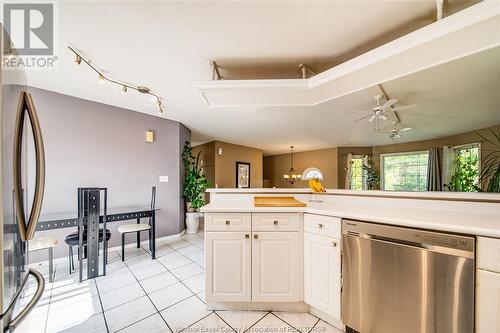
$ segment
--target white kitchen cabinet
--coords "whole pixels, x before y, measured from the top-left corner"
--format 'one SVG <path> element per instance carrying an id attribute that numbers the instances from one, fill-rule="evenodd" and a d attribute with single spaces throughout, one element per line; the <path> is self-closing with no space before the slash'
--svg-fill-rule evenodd
<path id="1" fill-rule="evenodd" d="M 304 298 L 305 302 L 332 317 L 340 322 L 341 314 L 341 264 L 340 243 L 339 239 L 305 232 L 304 235 Z"/>
<path id="2" fill-rule="evenodd" d="M 500 333 L 500 274 L 479 269 L 477 271 L 477 278 L 476 285 L 477 283 L 476 316 L 476 333 Z"/>
<path id="3" fill-rule="evenodd" d="M 303 295 L 303 259 L 301 234 L 297 232 L 254 232 L 252 239 L 253 248 L 252 251 L 252 301 L 257 302 L 296 302 L 300 301 Z"/>
<path id="4" fill-rule="evenodd" d="M 251 301 L 251 245 L 250 232 L 207 232 L 205 237 L 206 257 L 206 300 L 210 302 L 247 302 Z"/>

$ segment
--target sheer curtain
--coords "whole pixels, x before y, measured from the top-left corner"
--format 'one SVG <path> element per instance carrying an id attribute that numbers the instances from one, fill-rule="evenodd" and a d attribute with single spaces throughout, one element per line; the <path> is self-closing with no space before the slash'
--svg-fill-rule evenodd
<path id="1" fill-rule="evenodd" d="M 347 161 L 345 171 L 346 169 L 345 185 L 344 189 L 351 189 L 352 187 L 352 164 L 353 154 L 349 153 L 347 157 Z"/>
<path id="2" fill-rule="evenodd" d="M 446 190 L 446 186 L 449 182 L 453 173 L 454 148 L 451 146 L 444 146 L 443 149 L 443 160 L 442 181 L 442 190 L 444 191 Z"/>
<path id="3" fill-rule="evenodd" d="M 427 191 L 441 191 L 442 189 L 441 176 L 439 159 L 438 148 L 431 148 L 429 151 L 428 163 L 427 182 Z"/>

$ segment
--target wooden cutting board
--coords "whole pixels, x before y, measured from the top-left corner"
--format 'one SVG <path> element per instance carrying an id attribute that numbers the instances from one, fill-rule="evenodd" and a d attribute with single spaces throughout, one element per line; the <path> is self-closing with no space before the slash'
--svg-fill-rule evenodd
<path id="1" fill-rule="evenodd" d="M 304 203 L 297 200 L 293 197 L 263 197 L 258 196 L 254 197 L 254 206 L 257 207 L 305 207 L 308 206 Z"/>

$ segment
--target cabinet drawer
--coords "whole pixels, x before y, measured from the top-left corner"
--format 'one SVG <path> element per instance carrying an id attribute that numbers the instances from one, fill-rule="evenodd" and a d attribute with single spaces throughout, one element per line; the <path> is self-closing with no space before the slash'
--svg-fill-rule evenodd
<path id="1" fill-rule="evenodd" d="M 253 213 L 252 216 L 252 231 L 299 231 L 301 219 L 301 214 L 295 213 Z"/>
<path id="2" fill-rule="evenodd" d="M 304 231 L 309 232 L 316 234 L 321 235 L 332 237 L 340 239 L 341 235 L 341 218 L 320 215 L 310 214 L 304 214 Z"/>
<path id="3" fill-rule="evenodd" d="M 211 213 L 205 215 L 205 227 L 206 231 L 251 231 L 251 213 Z"/>
<path id="4" fill-rule="evenodd" d="M 500 239 L 482 237 L 478 237 L 477 250 L 478 264 L 478 268 L 479 268 L 500 273 Z"/>

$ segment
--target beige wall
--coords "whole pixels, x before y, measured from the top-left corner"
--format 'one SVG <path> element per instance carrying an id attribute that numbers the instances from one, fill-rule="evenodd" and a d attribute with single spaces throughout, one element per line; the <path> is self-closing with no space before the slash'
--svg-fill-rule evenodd
<path id="1" fill-rule="evenodd" d="M 263 155 L 262 150 L 245 146 L 232 144 L 219 141 L 215 141 L 215 152 L 220 146 L 224 150 L 222 155 L 215 154 L 215 183 L 220 188 L 234 188 L 236 185 L 236 162 L 245 162 L 250 163 L 250 187 L 257 188 L 261 188 L 263 185 Z"/>
<path id="2" fill-rule="evenodd" d="M 325 180 L 322 182 L 326 188 L 345 188 L 345 168 L 347 161 L 347 156 L 349 153 L 362 155 L 365 154 L 372 154 L 378 173 L 380 170 L 380 154 L 388 153 L 407 152 L 425 150 L 432 148 L 439 148 L 440 158 L 442 162 L 442 147 L 448 145 L 460 145 L 470 143 L 481 142 L 481 151 L 483 157 L 491 151 L 492 145 L 482 139 L 474 132 L 468 132 L 462 134 L 439 139 L 429 140 L 407 143 L 395 144 L 371 147 L 342 147 L 295 153 L 294 156 L 294 169 L 298 172 L 303 172 L 306 168 L 314 166 L 320 169 L 325 174 Z M 283 180 L 282 175 L 290 169 L 290 154 L 264 156 L 264 185 L 267 187 L 307 187 L 307 182 L 300 181 L 292 185 Z M 491 127 L 496 133 L 500 132 L 500 125 Z M 486 130 L 479 130 L 482 134 L 486 134 L 489 137 Z"/>
<path id="3" fill-rule="evenodd" d="M 236 185 L 236 162 L 243 162 L 250 163 L 250 186 L 254 188 L 259 188 L 263 187 L 263 155 L 262 150 L 255 148 L 228 143 L 220 141 L 213 141 L 205 144 L 193 147 L 193 151 L 196 155 L 201 149 L 201 154 L 205 173 L 212 187 L 227 188 L 234 188 Z M 217 151 L 220 146 L 223 150 L 222 155 L 218 155 Z"/>
<path id="4" fill-rule="evenodd" d="M 372 154 L 373 152 L 375 164 L 378 170 L 380 167 L 380 154 L 416 151 L 426 150 L 432 148 L 439 148 L 440 160 L 442 162 L 442 147 L 448 145 L 453 146 L 471 143 L 481 142 L 481 152 L 483 158 L 493 147 L 488 142 L 484 142 L 474 131 L 439 139 L 429 140 L 407 143 L 396 144 L 373 147 Z M 491 127 L 496 133 L 500 132 L 500 125 Z M 484 130 L 479 130 L 483 135 L 488 132 Z"/>
<path id="5" fill-rule="evenodd" d="M 328 188 L 338 188 L 338 173 L 337 169 L 338 161 L 338 152 L 337 148 L 330 148 L 326 149 L 294 153 L 294 168 L 296 172 L 301 173 L 306 169 L 310 167 L 315 167 L 321 170 L 324 176 L 323 185 Z M 290 169 L 291 163 L 291 155 L 289 153 L 285 154 L 268 156 L 264 156 L 264 177 L 266 185 L 270 187 L 286 188 L 287 187 L 308 187 L 307 181 L 299 181 L 292 185 L 285 181 L 282 176 Z"/>

